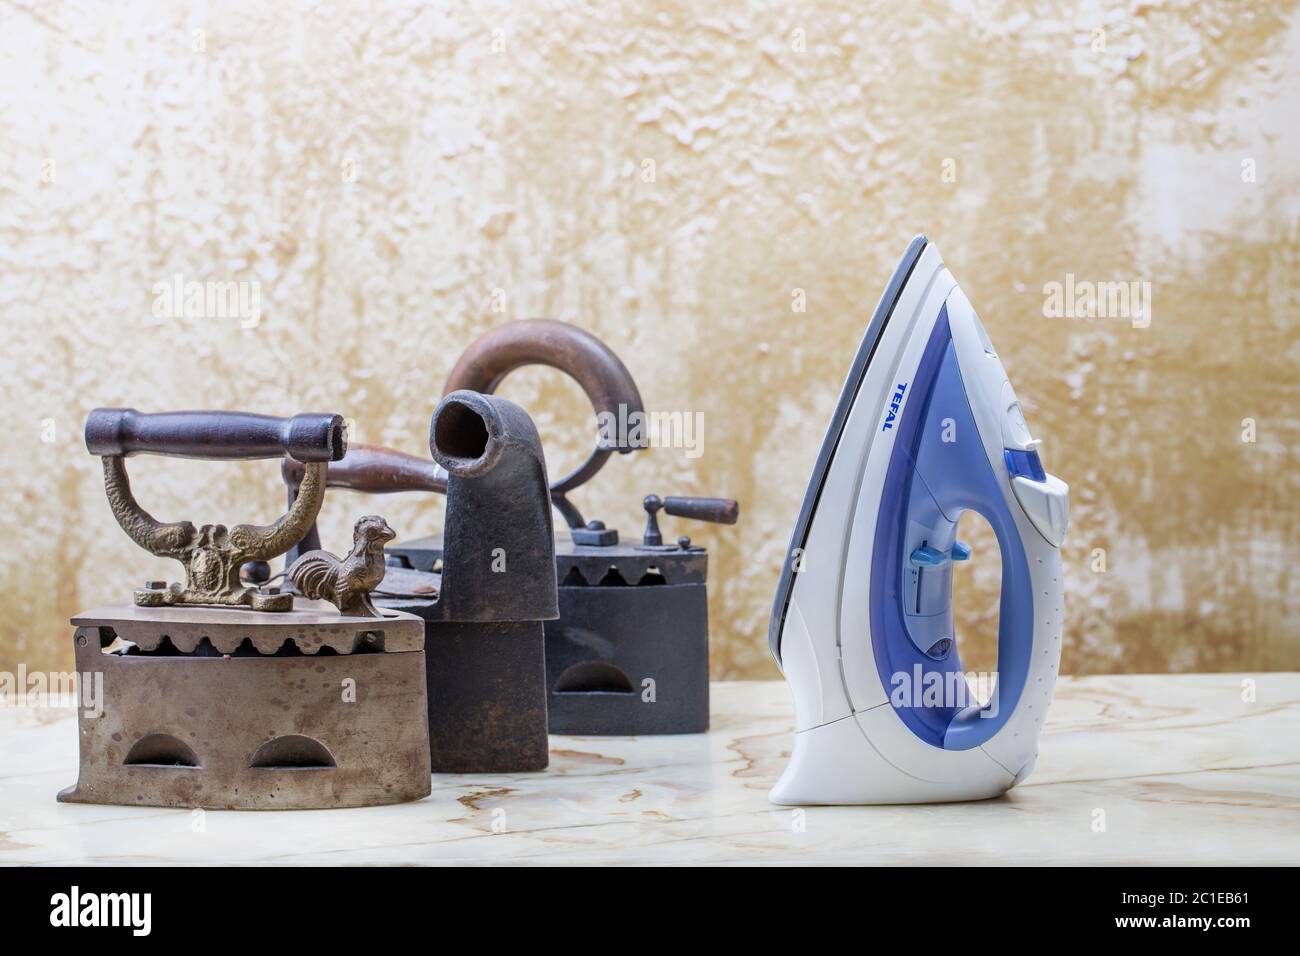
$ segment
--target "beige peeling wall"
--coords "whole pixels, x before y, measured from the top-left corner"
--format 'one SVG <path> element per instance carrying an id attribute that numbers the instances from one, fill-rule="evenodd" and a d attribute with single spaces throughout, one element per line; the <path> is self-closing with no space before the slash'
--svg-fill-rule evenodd
<path id="1" fill-rule="evenodd" d="M 765 644 L 770 600 L 807 475 L 864 323 L 910 236 L 928 232 L 982 315 L 1018 389 L 1049 468 L 1071 483 L 1065 672 L 1300 668 L 1300 594 L 1297 587 L 1297 308 L 1300 303 L 1300 20 L 1294 3 L 1103 2 L 529 3 L 58 3 L 0 2 L 0 296 L 5 449 L 0 469 L 0 670 L 70 666 L 68 615 L 179 569 L 136 550 L 113 522 L 79 430 L 92 406 L 338 411 L 356 420 L 355 439 L 424 454 L 428 418 L 455 356 L 480 332 L 513 317 L 552 316 L 582 323 L 622 354 L 651 408 L 704 413 L 704 455 L 666 448 L 612 463 L 578 503 L 635 536 L 643 494 L 721 494 L 742 501 L 742 523 L 733 529 L 665 522 L 711 546 L 712 669 L 718 678 L 775 677 Z M 275 464 L 211 465 L 139 458 L 131 470 L 142 503 L 164 519 L 269 520 L 283 504 Z M 553 472 L 577 463 L 590 433 L 580 392 L 560 376 L 537 370 L 506 384 L 539 420 Z M 992 665 L 998 565 L 989 535 L 968 528 L 976 558 L 957 580 L 960 634 L 971 665 Z M 343 549 L 354 516 L 379 509 L 407 537 L 439 526 L 440 501 L 332 494 L 322 513 L 325 545 Z M 152 290 L 174 280 L 255 283 L 259 319 L 173 317 Z M 1051 318 L 1047 284 L 1149 282 L 1148 312 L 1109 318 Z"/>

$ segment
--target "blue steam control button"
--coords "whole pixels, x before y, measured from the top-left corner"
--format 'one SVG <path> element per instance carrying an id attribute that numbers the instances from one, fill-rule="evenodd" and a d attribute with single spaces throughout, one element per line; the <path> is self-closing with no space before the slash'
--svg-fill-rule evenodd
<path id="1" fill-rule="evenodd" d="M 970 546 L 960 541 L 955 541 L 952 547 L 951 554 L 951 558 L 954 562 L 968 560 L 972 552 Z"/>
<path id="2" fill-rule="evenodd" d="M 937 567 L 943 565 L 948 559 L 948 554 L 928 546 L 921 546 L 912 551 L 910 557 L 911 563 L 917 567 Z"/>
<path id="3" fill-rule="evenodd" d="M 1010 478 L 1023 477 L 1035 481 L 1041 482 L 1046 480 L 1046 473 L 1036 449 L 1024 450 L 1004 448 L 1004 457 Z"/>

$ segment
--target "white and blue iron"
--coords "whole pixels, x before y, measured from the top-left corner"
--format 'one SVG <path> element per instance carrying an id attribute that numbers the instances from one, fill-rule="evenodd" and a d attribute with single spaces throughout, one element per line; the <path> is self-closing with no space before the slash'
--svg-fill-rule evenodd
<path id="1" fill-rule="evenodd" d="M 769 799 L 782 805 L 923 803 L 982 799 L 999 795 L 1027 777 L 1035 761 L 1039 736 L 1053 691 L 1060 659 L 1063 604 L 1060 546 L 1067 527 L 1068 485 L 1045 472 L 1008 376 L 974 310 L 928 239 L 918 236 L 909 246 L 874 313 L 850 370 L 810 480 L 776 596 L 770 631 L 771 648 L 795 696 L 796 728 L 792 757 Z M 970 550 L 955 538 L 959 519 L 967 509 L 984 516 L 998 537 L 1002 571 L 997 673 L 990 699 L 982 704 L 970 692 L 958 651 L 951 606 L 951 563 L 969 558 Z"/>

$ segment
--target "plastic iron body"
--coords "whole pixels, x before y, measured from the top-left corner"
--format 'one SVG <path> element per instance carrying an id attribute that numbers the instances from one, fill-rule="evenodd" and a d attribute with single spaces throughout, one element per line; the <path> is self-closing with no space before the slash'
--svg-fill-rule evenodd
<path id="1" fill-rule="evenodd" d="M 1059 665 L 1064 603 L 1059 549 L 1067 527 L 1068 485 L 1045 472 L 1010 380 L 976 313 L 928 239 L 913 239 L 877 307 L 849 373 L 808 486 L 775 600 L 770 630 L 770 647 L 795 696 L 796 730 L 791 758 L 769 798 L 782 805 L 925 803 L 996 797 L 1026 778 L 1032 768 Z M 962 664 L 952 613 L 952 565 L 973 556 L 955 535 L 964 512 L 978 512 L 996 533 L 1002 568 L 997 673 L 973 684 Z"/>

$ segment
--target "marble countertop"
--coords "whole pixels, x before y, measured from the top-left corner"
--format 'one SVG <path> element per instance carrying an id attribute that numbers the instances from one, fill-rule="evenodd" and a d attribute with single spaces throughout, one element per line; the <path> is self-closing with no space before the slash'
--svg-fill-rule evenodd
<path id="1" fill-rule="evenodd" d="M 789 692 L 780 682 L 717 683 L 712 688 L 712 731 L 703 735 L 633 738 L 551 737 L 551 768 L 536 775 L 434 776 L 432 796 L 416 803 L 371 809 L 282 812 L 214 812 L 58 804 L 54 795 L 76 778 L 76 721 L 72 708 L 0 706 L 0 864 L 155 864 L 738 863 L 965 864 L 969 863 L 1196 864 L 1297 863 L 1300 859 L 1300 674 L 1065 677 L 1057 688 L 1033 777 L 1002 798 L 973 804 L 889 807 L 776 808 L 765 799 L 791 746 L 792 710 Z"/>

